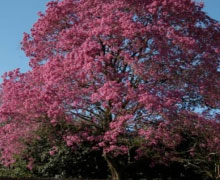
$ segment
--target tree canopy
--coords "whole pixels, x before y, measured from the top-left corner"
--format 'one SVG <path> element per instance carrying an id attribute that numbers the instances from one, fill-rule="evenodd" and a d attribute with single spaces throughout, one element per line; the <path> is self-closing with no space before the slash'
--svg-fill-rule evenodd
<path id="1" fill-rule="evenodd" d="M 25 148 L 24 143 L 40 137 L 35 132 L 42 126 L 48 126 L 58 127 L 57 135 L 70 147 L 74 149 L 89 141 L 94 152 L 98 149 L 102 151 L 111 171 L 113 179 L 121 179 L 115 163 L 111 160 L 120 155 L 128 154 L 132 148 L 136 147 L 137 158 L 143 157 L 150 147 L 162 156 L 154 162 L 166 163 L 180 159 L 179 147 L 186 142 L 187 134 L 193 137 L 200 137 L 184 149 L 193 156 L 194 150 L 203 151 L 207 154 L 220 152 L 220 126 L 219 122 L 220 94 L 220 28 L 219 23 L 206 15 L 202 10 L 203 5 L 190 0 L 60 0 L 49 2 L 45 13 L 40 13 L 38 21 L 33 25 L 30 34 L 25 33 L 22 43 L 22 48 L 30 59 L 31 71 L 21 74 L 18 69 L 5 74 L 1 89 L 0 117 L 1 121 L 0 133 L 1 137 L 0 142 L 2 161 L 7 165 L 14 162 L 13 155 L 21 153 Z M 51 144 L 56 143 L 56 138 L 51 138 Z M 204 110 L 199 113 L 197 108 Z M 64 123 L 70 125 L 65 128 Z"/>

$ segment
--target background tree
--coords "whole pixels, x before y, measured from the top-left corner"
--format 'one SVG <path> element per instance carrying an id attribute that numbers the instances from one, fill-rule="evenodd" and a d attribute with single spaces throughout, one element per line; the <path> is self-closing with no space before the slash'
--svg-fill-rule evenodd
<path id="1" fill-rule="evenodd" d="M 189 131 L 197 137 L 199 131 L 203 130 L 203 138 L 188 145 L 183 149 L 189 151 L 196 147 L 208 154 L 212 153 L 216 154 L 220 151 L 219 134 L 219 117 L 217 113 L 220 107 L 220 74 L 219 70 L 220 60 L 220 24 L 206 15 L 202 10 L 202 4 L 196 3 L 190 0 L 99 0 L 61 0 L 48 3 L 46 12 L 42 14 L 31 30 L 31 34 L 25 34 L 22 44 L 23 49 L 30 60 L 31 71 L 22 74 L 17 70 L 5 74 L 2 90 L 0 113 L 1 117 L 1 137 L 0 144 L 2 152 L 2 159 L 6 165 L 14 162 L 12 155 L 24 150 L 26 146 L 21 142 L 37 138 L 36 131 L 42 125 L 60 126 L 64 121 L 75 128 L 67 129 L 59 135 L 72 148 L 82 146 L 85 141 L 91 142 L 93 150 L 101 149 L 112 175 L 112 179 L 117 180 L 123 178 L 121 166 L 117 159 L 120 155 L 128 154 L 133 147 L 137 146 L 137 157 L 145 156 L 147 150 L 151 148 L 163 158 L 155 159 L 155 163 L 166 163 L 178 159 L 177 147 L 187 142 L 188 136 L 182 132 Z M 203 113 L 197 113 L 196 108 L 205 108 Z M 168 153 L 163 157 L 164 152 Z"/>

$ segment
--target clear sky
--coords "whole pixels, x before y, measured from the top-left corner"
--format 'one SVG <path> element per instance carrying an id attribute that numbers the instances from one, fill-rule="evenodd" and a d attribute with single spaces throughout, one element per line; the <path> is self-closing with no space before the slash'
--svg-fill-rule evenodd
<path id="1" fill-rule="evenodd" d="M 50 0 L 1 0 L 0 9 L 0 75 L 7 71 L 9 71 L 19 67 L 23 73 L 28 70 L 28 60 L 25 56 L 22 50 L 21 52 L 21 47 L 20 43 L 23 37 L 23 32 L 29 32 L 33 24 L 37 21 L 38 17 L 38 11 L 45 11 L 46 4 Z"/>
<path id="2" fill-rule="evenodd" d="M 46 3 L 50 0 L 2 0 L 0 6 L 0 74 L 1 76 L 4 72 L 12 70 L 16 68 L 20 68 L 22 72 L 28 71 L 28 60 L 20 49 L 20 43 L 23 36 L 23 32 L 29 32 L 32 26 L 36 21 L 38 17 L 37 13 L 40 11 L 44 11 Z M 208 13 L 208 15 L 217 20 L 220 21 L 220 0 L 203 0 L 205 6 L 204 11 Z M 202 1 L 202 0 L 195 0 L 198 1 Z"/>

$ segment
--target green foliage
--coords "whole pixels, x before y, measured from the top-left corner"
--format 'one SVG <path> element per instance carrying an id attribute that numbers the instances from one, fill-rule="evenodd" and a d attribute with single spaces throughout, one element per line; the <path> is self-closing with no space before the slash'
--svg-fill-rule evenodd
<path id="1" fill-rule="evenodd" d="M 63 139 L 63 136 L 67 131 L 76 132 L 80 131 L 85 128 L 86 124 L 79 124 L 79 126 L 72 126 L 62 121 L 54 127 L 49 123 L 42 124 L 35 133 L 36 137 L 30 140 L 22 140 L 26 147 L 25 151 L 21 154 L 15 156 L 16 162 L 9 167 L 0 166 L 0 177 L 35 177 L 46 178 L 50 177 L 63 178 L 104 179 L 109 178 L 111 179 L 110 173 L 108 169 L 107 164 L 102 155 L 102 148 L 97 151 L 92 150 L 93 144 L 85 141 L 78 147 L 68 147 Z M 212 180 L 217 180 L 215 169 L 215 165 L 219 163 L 220 154 L 216 152 L 210 153 L 210 151 L 204 147 L 201 147 L 201 142 L 204 142 L 204 132 L 195 133 L 193 134 L 189 129 L 179 128 L 182 140 L 174 149 L 170 149 L 161 142 L 154 146 L 145 146 L 146 140 L 140 137 L 133 135 L 121 137 L 120 142 L 129 145 L 130 149 L 128 154 L 120 155 L 116 157 L 112 156 L 115 163 L 119 168 L 124 179 L 133 179 L 162 180 L 187 180 L 191 179 Z M 161 164 L 160 159 L 164 158 L 165 154 L 170 152 L 174 153 L 167 162 L 167 164 Z M 141 158 L 137 159 L 137 150 L 142 150 L 144 151 Z M 33 160 L 33 169 L 29 170 L 27 166 Z M 163 150 L 158 152 L 157 149 Z M 54 150 L 53 154 L 49 153 Z"/>
<path id="2" fill-rule="evenodd" d="M 95 151 L 91 149 L 91 144 L 88 142 L 86 142 L 81 146 L 74 149 L 67 146 L 65 142 L 63 142 L 62 137 L 59 133 L 61 133 L 67 128 L 71 128 L 64 125 L 53 127 L 51 126 L 39 128 L 37 132 L 38 138 L 33 141 L 27 143 L 27 147 L 25 151 L 22 156 L 25 157 L 25 156 L 33 158 L 34 162 L 32 172 L 35 176 L 40 177 L 72 178 L 106 178 L 108 174 L 108 168 L 106 163 L 102 155 L 102 150 Z M 54 153 L 50 154 L 51 151 L 54 151 Z"/>
<path id="3" fill-rule="evenodd" d="M 72 128 L 64 124 L 61 126 L 43 126 L 36 131 L 37 138 L 28 142 L 24 142 L 27 146 L 26 150 L 20 155 L 15 156 L 16 162 L 9 167 L 0 166 L 0 177 L 37 177 L 46 178 L 50 177 L 63 178 L 103 179 L 110 178 L 110 174 L 106 162 L 103 157 L 101 150 L 96 151 L 92 150 L 92 146 L 90 142 L 85 142 L 79 147 L 72 148 L 67 146 L 62 140 L 61 134 L 67 128 Z M 128 179 L 141 179 L 154 180 L 186 180 L 190 179 L 215 180 L 215 166 L 218 162 L 219 156 L 218 154 L 208 154 L 204 148 L 203 149 L 196 145 L 197 140 L 203 140 L 199 137 L 191 136 L 189 132 L 184 132 L 184 141 L 176 147 L 176 156 L 178 157 L 175 161 L 171 161 L 167 164 L 163 164 L 157 163 L 161 157 L 162 159 L 165 152 L 159 153 L 150 147 L 146 149 L 144 156 L 136 160 L 137 152 L 141 143 L 144 143 L 143 139 L 139 138 L 134 138 L 133 140 L 129 140 L 130 150 L 127 155 L 121 155 L 112 158 L 118 166 L 123 175 L 123 178 Z M 190 153 L 189 149 L 195 143 L 195 151 L 193 157 Z M 30 157 L 33 161 L 33 169 L 29 170 L 27 167 L 30 161 Z M 49 153 L 54 150 L 54 153 Z M 169 151 L 166 148 L 165 151 Z M 209 161 L 207 160 L 209 156 Z"/>
<path id="4" fill-rule="evenodd" d="M 96 153 L 90 151 L 89 148 L 77 149 L 79 150 L 74 151 L 64 145 L 60 145 L 58 148 L 56 153 L 52 156 L 50 155 L 48 151 L 45 151 L 40 154 L 35 153 L 37 154 L 34 155 L 35 161 L 35 166 L 33 169 L 33 173 L 38 176 L 41 177 L 49 177 L 70 178 L 76 177 L 79 178 L 94 178 L 100 174 L 100 173 L 103 174 L 102 177 L 105 176 L 107 167 L 102 159 L 102 167 L 98 164 L 100 160 L 101 159 L 97 159 L 98 156 L 95 154 L 101 154 L 100 152 L 96 152 Z M 99 156 L 99 158 L 101 158 L 101 156 Z"/>
<path id="5" fill-rule="evenodd" d="M 27 161 L 26 161 L 20 156 L 16 156 L 15 159 L 16 157 L 16 161 L 15 163 L 8 167 L 6 167 L 2 165 L 0 165 L 0 177 L 10 177 L 15 178 L 30 177 L 34 177 L 34 176 L 27 167 Z"/>

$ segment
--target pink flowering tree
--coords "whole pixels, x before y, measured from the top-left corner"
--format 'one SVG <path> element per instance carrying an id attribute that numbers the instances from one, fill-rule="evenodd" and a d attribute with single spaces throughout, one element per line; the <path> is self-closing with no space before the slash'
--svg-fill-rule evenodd
<path id="1" fill-rule="evenodd" d="M 142 156 L 147 148 L 157 146 L 160 142 L 164 147 L 174 150 L 165 158 L 161 158 L 163 162 L 169 161 L 171 156 L 175 159 L 175 148 L 185 139 L 180 133 L 184 128 L 195 134 L 204 131 L 204 142 L 198 142 L 198 146 L 214 153 L 220 150 L 219 132 L 220 84 L 220 73 L 219 69 L 220 61 L 220 27 L 218 22 L 210 18 L 202 10 L 203 5 L 189 0 L 65 0 L 58 0 L 47 3 L 47 9 L 44 14 L 40 13 L 38 21 L 34 24 L 30 34 L 25 33 L 22 43 L 22 47 L 30 61 L 31 70 L 26 73 L 21 73 L 17 70 L 5 74 L 2 84 L 0 114 L 1 118 L 0 141 L 2 160 L 6 165 L 14 162 L 13 155 L 25 148 L 21 141 L 39 138 L 33 133 L 41 126 L 59 126 L 64 122 L 74 127 L 82 127 L 66 129 L 61 135 L 66 143 L 74 149 L 86 141 L 91 142 L 93 150 L 102 149 L 104 157 L 108 164 L 114 180 L 119 180 L 121 175 L 114 157 L 123 154 L 128 154 L 132 145 L 132 139 L 139 139 L 137 156 Z M 153 150 L 163 153 L 163 149 L 156 148 Z M 192 145 L 189 150 L 195 146 Z"/>

